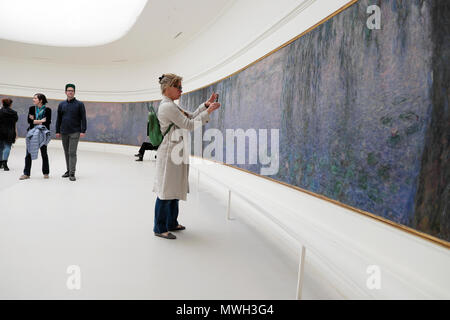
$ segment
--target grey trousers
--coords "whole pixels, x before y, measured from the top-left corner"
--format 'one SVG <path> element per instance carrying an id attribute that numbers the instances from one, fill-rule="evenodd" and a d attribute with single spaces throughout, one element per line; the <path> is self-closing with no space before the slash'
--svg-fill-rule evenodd
<path id="1" fill-rule="evenodd" d="M 77 148 L 80 137 L 80 133 L 74 133 L 70 134 L 61 134 L 64 151 L 65 155 L 67 171 L 70 175 L 74 175 L 76 170 L 77 154 Z"/>

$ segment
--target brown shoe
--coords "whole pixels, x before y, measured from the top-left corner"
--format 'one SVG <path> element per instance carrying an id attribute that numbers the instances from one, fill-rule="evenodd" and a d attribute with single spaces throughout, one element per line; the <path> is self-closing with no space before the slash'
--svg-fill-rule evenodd
<path id="1" fill-rule="evenodd" d="M 164 234 L 165 233 L 157 234 L 159 233 L 154 233 L 155 236 L 167 239 L 176 239 L 176 236 L 169 232 L 170 233 Z"/>
<path id="2" fill-rule="evenodd" d="M 19 179 L 19 180 L 23 180 L 28 179 L 31 177 L 27 175 L 22 175 Z"/>
<path id="3" fill-rule="evenodd" d="M 178 225 L 177 227 L 173 229 L 169 229 L 169 231 L 178 231 L 185 230 L 186 228 L 186 227 L 182 225 Z"/>
<path id="4" fill-rule="evenodd" d="M 49 175 L 45 174 L 44 175 L 44 179 L 49 179 Z"/>

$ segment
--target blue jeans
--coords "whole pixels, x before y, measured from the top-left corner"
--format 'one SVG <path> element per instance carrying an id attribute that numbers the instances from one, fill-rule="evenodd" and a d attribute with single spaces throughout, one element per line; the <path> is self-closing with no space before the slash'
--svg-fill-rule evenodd
<path id="1" fill-rule="evenodd" d="M 167 200 L 162 200 L 157 197 L 155 205 L 155 212 L 154 227 L 153 231 L 158 234 L 166 232 L 170 230 L 176 229 L 178 225 L 177 219 L 179 211 L 179 199 Z"/>
<path id="2" fill-rule="evenodd" d="M 6 161 L 8 160 L 11 148 L 11 144 L 9 144 L 4 141 L 0 141 L 0 161 Z"/>

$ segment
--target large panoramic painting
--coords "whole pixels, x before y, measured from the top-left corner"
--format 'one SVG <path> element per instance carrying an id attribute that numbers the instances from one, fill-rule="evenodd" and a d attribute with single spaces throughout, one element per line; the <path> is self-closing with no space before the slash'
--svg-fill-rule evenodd
<path id="1" fill-rule="evenodd" d="M 449 132 L 449 112 L 448 103 L 450 35 L 448 20 L 450 13 L 448 1 L 361 0 L 288 45 L 236 74 L 208 87 L 183 95 L 181 101 L 182 106 L 192 108 L 205 100 L 214 91 L 219 93 L 222 106 L 205 128 L 217 128 L 224 133 L 228 129 L 279 129 L 279 170 L 271 178 L 290 184 L 412 228 L 444 240 L 450 241 Z M 368 11 L 370 4 L 380 7 L 380 29 L 369 29 L 367 21 L 372 16 Z M 234 164 L 239 167 L 259 174 L 262 164 Z"/>
<path id="2" fill-rule="evenodd" d="M 450 0 L 360 0 L 291 43 L 238 73 L 210 86 L 183 95 L 180 100 L 181 107 L 192 110 L 207 99 L 213 91 L 219 93 L 222 107 L 212 114 L 212 119 L 204 128 L 219 128 L 225 138 L 227 129 L 244 130 L 279 129 L 278 170 L 269 177 L 403 225 L 448 242 L 450 238 L 449 204 L 450 200 L 449 131 L 449 92 Z M 88 119 L 88 128 L 85 140 L 134 145 L 139 145 L 145 140 L 148 109 L 152 103 L 155 108 L 160 102 L 115 103 L 85 102 Z M 19 133 L 23 137 L 27 131 L 26 114 L 32 98 L 11 97 L 14 101 L 13 108 L 20 112 Z M 234 161 L 234 166 L 260 174 L 263 164 L 238 163 Z M 369 28 L 368 22 L 375 13 L 367 8 L 374 5 L 381 9 L 377 28 Z M 52 99 L 48 105 L 54 110 L 53 133 L 58 101 Z M 203 142 L 204 150 L 211 142 Z M 274 153 L 269 145 L 267 153 Z M 223 153 L 227 151 L 224 143 Z"/>

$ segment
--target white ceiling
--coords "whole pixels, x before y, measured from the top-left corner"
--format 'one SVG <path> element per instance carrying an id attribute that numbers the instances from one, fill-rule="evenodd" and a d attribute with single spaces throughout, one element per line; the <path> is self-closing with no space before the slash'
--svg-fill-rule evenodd
<path id="1" fill-rule="evenodd" d="M 235 0 L 149 0 L 142 13 L 135 24 L 125 36 L 118 40 L 105 45 L 93 47 L 77 47 L 73 48 L 36 45 L 0 39 L 0 56 L 21 59 L 29 59 L 39 62 L 88 65 L 117 65 L 123 63 L 134 63 L 157 59 L 170 54 L 180 49 L 199 34 L 213 24 L 231 5 Z M 213 41 L 223 41 L 223 39 L 213 39 Z M 70 38 L 70 32 L 66 35 Z"/>
<path id="2" fill-rule="evenodd" d="M 110 43 L 123 37 L 134 25 L 148 2 L 147 0 L 80 0 L 74 1 L 64 0 L 15 0 L 13 1 L 0 1 L 0 12 L 8 12 L 0 21 L 0 38 L 8 40 L 38 45 L 72 47 L 81 47 L 98 46 Z"/>

